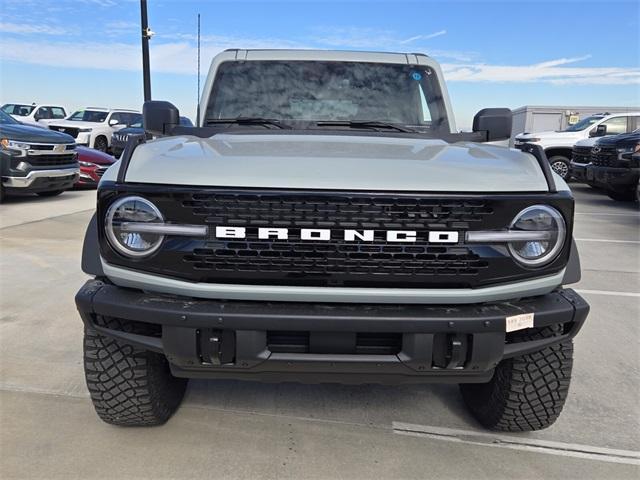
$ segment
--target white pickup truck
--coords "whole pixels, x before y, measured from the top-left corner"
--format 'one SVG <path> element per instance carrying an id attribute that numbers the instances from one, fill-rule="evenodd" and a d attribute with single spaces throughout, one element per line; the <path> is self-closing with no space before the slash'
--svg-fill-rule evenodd
<path id="1" fill-rule="evenodd" d="M 66 118 L 67 114 L 64 107 L 48 104 L 30 104 L 8 103 L 1 107 L 2 111 L 10 115 L 16 120 L 24 124 L 46 128 L 50 122 Z"/>
<path id="2" fill-rule="evenodd" d="M 523 133 L 516 136 L 514 146 L 520 150 L 526 144 L 534 144 L 542 146 L 553 170 L 564 179 L 568 179 L 570 175 L 570 164 L 573 147 L 578 141 L 592 137 L 599 137 L 607 135 L 615 135 L 623 133 L 629 133 L 640 127 L 640 112 L 628 112 L 612 114 L 605 113 L 588 116 L 575 124 L 562 131 L 546 131 L 534 133 Z"/>

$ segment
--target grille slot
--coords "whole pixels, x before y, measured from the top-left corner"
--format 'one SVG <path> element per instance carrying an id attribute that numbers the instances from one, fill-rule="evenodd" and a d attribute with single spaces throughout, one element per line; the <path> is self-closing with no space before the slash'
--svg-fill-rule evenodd
<path id="1" fill-rule="evenodd" d="M 54 166 L 67 165 L 72 164 L 77 162 L 75 153 L 70 153 L 68 154 L 48 154 L 29 156 L 27 161 L 33 166 L 41 167 L 46 166 Z"/>
<path id="2" fill-rule="evenodd" d="M 398 333 L 388 333 L 362 332 L 355 335 L 355 342 L 350 348 L 350 354 L 369 355 L 394 355 L 400 352 L 402 348 L 402 334 Z M 307 331 L 267 331 L 267 348 L 274 353 L 311 353 L 311 346 L 310 336 L 314 334 Z M 328 353 L 320 351 L 314 353 Z"/>

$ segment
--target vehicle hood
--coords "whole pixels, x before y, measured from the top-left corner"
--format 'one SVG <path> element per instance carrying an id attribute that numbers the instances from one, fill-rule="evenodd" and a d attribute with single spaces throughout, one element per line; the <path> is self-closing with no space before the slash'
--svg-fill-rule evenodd
<path id="1" fill-rule="evenodd" d="M 93 122 L 79 121 L 59 120 L 55 120 L 47 124 L 51 127 L 55 127 L 59 126 L 62 127 L 85 128 L 97 128 L 102 127 L 106 125 L 106 123 Z"/>
<path id="2" fill-rule="evenodd" d="M 66 134 L 49 130 L 45 128 L 21 124 L 2 124 L 0 127 L 0 137 L 12 140 L 37 143 L 48 143 L 52 144 L 69 143 L 75 143 L 74 138 Z"/>
<path id="3" fill-rule="evenodd" d="M 116 159 L 112 156 L 103 152 L 94 149 L 81 146 L 77 146 L 76 150 L 78 154 L 78 161 L 90 162 L 99 165 L 110 165 L 115 163 Z"/>
<path id="4" fill-rule="evenodd" d="M 139 146 L 135 151 L 126 175 L 126 181 L 143 183 L 202 186 L 383 191 L 494 192 L 536 192 L 549 191 L 541 169 L 532 155 L 508 148 L 484 144 L 464 143 L 448 144 L 442 140 L 370 136 L 265 134 L 261 135 L 221 134 L 205 139 L 189 136 L 164 137 Z"/>
<path id="5" fill-rule="evenodd" d="M 581 131 L 573 132 L 545 131 L 540 131 L 542 132 L 530 133 L 524 133 L 518 134 L 515 138 L 519 140 L 526 140 L 532 138 L 539 138 L 549 140 L 556 138 L 565 140 L 569 138 L 583 138 L 585 133 Z"/>
<path id="6" fill-rule="evenodd" d="M 588 137 L 588 138 L 577 141 L 574 146 L 579 147 L 590 147 L 594 146 L 594 145 L 599 138 L 597 137 Z"/>
<path id="7" fill-rule="evenodd" d="M 127 127 L 122 129 L 121 129 L 116 132 L 120 135 L 144 134 L 144 130 L 143 128 L 133 127 Z"/>
<path id="8" fill-rule="evenodd" d="M 640 133 L 624 133 L 626 134 L 615 135 L 611 136 L 601 137 L 596 143 L 601 146 L 605 145 L 623 147 L 629 145 L 634 145 L 640 142 Z"/>

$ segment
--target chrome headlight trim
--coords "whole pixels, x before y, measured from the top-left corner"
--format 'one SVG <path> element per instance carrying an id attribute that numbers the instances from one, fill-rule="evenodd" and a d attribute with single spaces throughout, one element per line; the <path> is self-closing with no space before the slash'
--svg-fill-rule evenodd
<path id="1" fill-rule="evenodd" d="M 143 251 L 137 251 L 126 248 L 118 239 L 113 229 L 113 220 L 115 213 L 119 207 L 126 203 L 136 201 L 144 204 L 149 207 L 161 222 L 164 222 L 164 218 L 158 208 L 151 201 L 139 196 L 127 196 L 117 200 L 110 205 L 105 216 L 105 232 L 110 245 L 119 253 L 130 258 L 144 258 L 156 252 L 161 246 L 164 239 L 164 235 L 159 235 L 159 238 L 151 248 Z"/>
<path id="2" fill-rule="evenodd" d="M 532 259 L 528 259 L 521 256 L 516 250 L 512 242 L 508 243 L 508 249 L 513 258 L 519 263 L 527 267 L 540 267 L 548 264 L 556 258 L 564 246 L 567 234 L 567 230 L 565 221 L 561 213 L 554 208 L 546 205 L 532 205 L 519 212 L 514 218 L 510 225 L 510 231 L 521 231 L 513 229 L 517 222 L 527 213 L 533 210 L 541 210 L 551 216 L 557 225 L 557 230 L 553 231 L 556 235 L 555 244 L 543 255 L 538 258 Z"/>

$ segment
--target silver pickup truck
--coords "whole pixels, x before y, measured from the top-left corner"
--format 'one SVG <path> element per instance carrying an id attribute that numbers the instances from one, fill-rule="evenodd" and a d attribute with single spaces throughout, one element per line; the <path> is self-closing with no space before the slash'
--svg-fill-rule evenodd
<path id="1" fill-rule="evenodd" d="M 491 144 L 511 136 L 511 112 L 507 109 L 484 109 L 475 116 L 472 132 L 458 134 L 441 69 L 432 58 L 417 54 L 274 50 L 228 50 L 214 57 L 199 108 L 202 116 L 195 127 L 179 126 L 179 112 L 170 102 L 146 101 L 143 115 L 146 134 L 131 137 L 120 160 L 105 173 L 99 185 L 97 211 L 86 233 L 82 269 L 92 276 L 75 297 L 85 327 L 84 359 L 87 384 L 98 415 L 106 422 L 119 425 L 152 425 L 166 422 L 181 402 L 188 378 L 227 378 L 266 381 L 369 383 L 455 382 L 474 417 L 487 428 L 509 431 L 544 429 L 556 420 L 567 398 L 572 366 L 572 340 L 585 321 L 589 307 L 579 295 L 563 286 L 580 280 L 578 252 L 572 238 L 574 200 L 565 182 L 551 171 L 543 150 L 533 145 L 521 151 Z"/>

